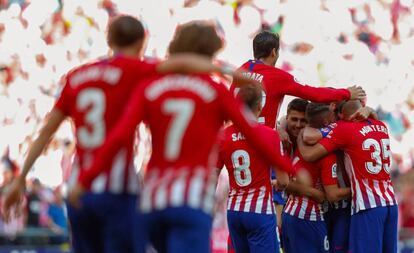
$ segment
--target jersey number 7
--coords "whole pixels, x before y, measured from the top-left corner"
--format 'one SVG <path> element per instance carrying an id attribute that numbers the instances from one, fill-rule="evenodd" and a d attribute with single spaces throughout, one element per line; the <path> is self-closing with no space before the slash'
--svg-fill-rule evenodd
<path id="1" fill-rule="evenodd" d="M 172 119 L 169 126 L 166 134 L 165 145 L 165 149 L 164 154 L 166 159 L 170 161 L 176 161 L 180 153 L 184 134 L 193 116 L 195 107 L 193 100 L 189 99 L 166 99 L 162 105 L 162 109 L 163 113 L 168 115 L 172 115 Z"/>

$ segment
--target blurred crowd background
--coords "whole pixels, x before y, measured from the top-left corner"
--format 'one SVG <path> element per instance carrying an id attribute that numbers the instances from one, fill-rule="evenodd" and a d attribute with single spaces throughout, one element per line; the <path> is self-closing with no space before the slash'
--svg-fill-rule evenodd
<path id="1" fill-rule="evenodd" d="M 154 1 L 96 0 L 0 0 L 0 196 L 18 173 L 29 146 L 37 134 L 60 89 L 59 80 L 70 68 L 108 54 L 105 35 L 108 20 L 119 13 L 137 16 L 145 23 L 148 33 L 146 56 L 161 58 L 166 57 L 166 50 L 177 25 L 193 20 L 208 19 L 215 23 L 225 42 L 225 46 L 218 56 L 218 60 L 237 66 L 252 57 L 252 39 L 256 32 L 265 29 L 279 33 L 281 38 L 280 56 L 277 66 L 291 73 L 303 83 L 319 86 L 343 87 L 355 84 L 363 86 L 368 95 L 368 105 L 376 109 L 391 131 L 391 148 L 393 152 L 393 174 L 401 211 L 400 215 L 401 237 L 402 244 L 409 246 L 414 238 L 414 32 L 414 0 L 266 0 L 158 0 Z M 50 243 L 60 243 L 67 240 L 67 226 L 62 196 L 65 192 L 65 182 L 70 172 L 74 148 L 74 140 L 70 121 L 64 123 L 47 149 L 38 160 L 29 176 L 30 180 L 25 204 L 26 210 L 21 216 L 6 224 L 0 220 L 0 244 L 25 242 L 21 235 L 30 235 L 33 228 L 44 232 Z M 215 225 L 217 239 L 214 244 L 217 251 L 225 248 L 220 237 L 226 238 L 224 205 L 219 205 Z M 148 137 L 144 127 L 140 127 L 141 137 L 136 164 L 140 167 L 147 159 Z M 226 185 L 218 191 L 220 203 L 225 203 Z"/>

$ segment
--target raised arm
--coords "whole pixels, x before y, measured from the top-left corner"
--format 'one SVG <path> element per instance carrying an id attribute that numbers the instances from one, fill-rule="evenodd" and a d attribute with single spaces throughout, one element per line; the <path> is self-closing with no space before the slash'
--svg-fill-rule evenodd
<path id="1" fill-rule="evenodd" d="M 157 73 L 215 73 L 223 75 L 227 75 L 232 77 L 234 82 L 236 82 L 241 86 L 245 84 L 254 82 L 249 78 L 243 75 L 241 71 L 237 71 L 232 67 L 228 65 L 218 65 L 212 63 L 211 58 L 191 53 L 180 53 L 169 56 L 169 58 L 157 64 L 156 69 Z"/>
<path id="2" fill-rule="evenodd" d="M 293 173 L 294 171 L 290 162 L 287 157 L 283 156 L 280 149 L 280 140 L 276 134 L 272 134 L 268 131 L 263 131 L 263 128 L 260 128 L 254 120 L 248 121 L 247 117 L 253 117 L 230 93 L 230 92 L 223 87 L 220 87 L 219 92 L 220 99 L 222 103 L 222 107 L 225 113 L 224 117 L 233 121 L 233 124 L 246 136 L 246 141 L 262 155 L 271 165 L 289 173 Z M 274 131 L 268 129 L 272 132 Z"/>
<path id="3" fill-rule="evenodd" d="M 25 187 L 26 177 L 28 173 L 32 167 L 37 158 L 39 157 L 62 122 L 66 117 L 64 113 L 58 108 L 54 108 L 49 114 L 45 124 L 40 131 L 39 135 L 30 147 L 22 168 L 22 173 L 14 181 L 10 189 L 7 193 L 4 200 L 3 209 L 4 216 L 8 218 L 11 207 L 19 203 L 24 193 Z"/>
<path id="4" fill-rule="evenodd" d="M 298 97 L 309 100 L 315 102 L 324 103 L 336 101 L 355 99 L 364 99 L 366 95 L 364 90 L 360 87 L 353 86 L 346 89 L 338 89 L 322 87 L 314 87 L 297 83 L 291 75 L 287 75 L 283 79 L 283 85 L 282 87 L 284 94 Z"/>

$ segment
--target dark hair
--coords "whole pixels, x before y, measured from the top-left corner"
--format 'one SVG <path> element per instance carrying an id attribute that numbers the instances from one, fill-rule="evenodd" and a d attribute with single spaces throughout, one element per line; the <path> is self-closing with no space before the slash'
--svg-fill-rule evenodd
<path id="1" fill-rule="evenodd" d="M 206 56 L 211 57 L 222 47 L 222 40 L 218 35 L 214 26 L 206 23 L 200 22 L 191 22 L 180 26 L 177 28 L 173 39 L 170 44 L 168 50 L 170 54 L 179 53 L 189 52 Z"/>
<path id="2" fill-rule="evenodd" d="M 260 85 L 254 84 L 250 84 L 246 85 L 243 85 L 239 90 L 237 94 L 237 97 L 247 106 L 253 111 L 257 109 L 257 107 L 261 104 L 262 100 L 262 88 Z"/>
<path id="3" fill-rule="evenodd" d="M 255 59 L 259 59 L 264 57 L 268 57 L 271 53 L 273 49 L 279 50 L 279 35 L 276 34 L 269 31 L 263 31 L 258 34 L 257 34 L 253 40 L 253 49 L 254 57 Z"/>
<path id="4" fill-rule="evenodd" d="M 309 103 L 306 108 L 305 116 L 310 126 L 315 128 L 319 128 L 323 127 L 324 121 L 325 121 L 326 113 L 329 113 L 330 110 L 329 105 L 325 104 L 317 103 Z"/>
<path id="5" fill-rule="evenodd" d="M 141 22 L 137 19 L 131 16 L 126 15 L 124 16 L 120 16 L 113 19 L 108 28 L 107 41 L 110 46 L 123 47 L 127 47 L 140 40 L 143 40 L 145 36 L 145 30 Z"/>
<path id="6" fill-rule="evenodd" d="M 288 104 L 287 109 L 287 115 L 292 110 L 300 112 L 305 113 L 307 105 L 310 103 L 306 100 L 298 98 L 295 98 Z"/>

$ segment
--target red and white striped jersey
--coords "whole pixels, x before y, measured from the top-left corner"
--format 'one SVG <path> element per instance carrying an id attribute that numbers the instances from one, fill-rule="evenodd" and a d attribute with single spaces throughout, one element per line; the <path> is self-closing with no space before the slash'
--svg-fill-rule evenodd
<path id="1" fill-rule="evenodd" d="M 72 118 L 75 125 L 76 144 L 76 152 L 72 172 L 69 181 L 69 185 L 73 185 L 82 171 L 91 165 L 97 151 L 102 145 L 107 135 L 114 127 L 121 117 L 120 112 L 124 110 L 128 100 L 135 89 L 138 81 L 156 73 L 155 64 L 145 62 L 123 56 L 117 56 L 81 66 L 68 73 L 64 79 L 64 86 L 60 96 L 55 104 L 55 108 Z M 133 163 L 133 150 L 134 132 L 123 142 L 119 150 L 108 163 L 102 165 L 102 173 L 92 183 L 91 192 L 97 192 L 108 191 L 112 193 L 127 193 L 136 194 L 138 189 L 138 182 Z"/>
<path id="2" fill-rule="evenodd" d="M 207 213 L 212 212 L 216 179 L 217 145 L 218 133 L 225 120 L 232 120 L 245 135 L 250 144 L 271 164 L 292 172 L 292 166 L 286 158 L 275 152 L 273 146 L 267 142 L 268 132 L 255 131 L 258 127 L 256 123 L 248 121 L 243 113 L 242 105 L 233 97 L 223 84 L 215 82 L 209 75 L 170 75 L 157 75 L 140 84 L 132 97 L 125 113 L 115 129 L 107 139 L 91 168 L 81 176 L 81 184 L 87 187 L 100 171 L 101 165 L 107 163 L 112 154 L 116 153 L 120 146 L 134 131 L 137 124 L 142 121 L 146 122 L 150 129 L 152 137 L 152 153 L 144 180 L 144 184 L 141 199 L 141 208 L 145 213 L 170 207 L 188 206 L 195 209 L 200 209 Z"/>
<path id="3" fill-rule="evenodd" d="M 250 212 L 262 214 L 274 214 L 274 207 L 272 201 L 271 170 L 271 166 L 259 156 L 255 150 L 248 145 L 243 134 L 232 125 L 224 129 L 222 137 L 219 146 L 219 155 L 218 168 L 220 169 L 225 165 L 228 172 L 230 185 L 228 201 L 228 210 L 246 212 Z M 280 139 L 275 131 L 268 127 L 264 126 L 260 126 L 256 131 L 265 131 L 273 139 L 268 139 L 269 143 L 272 143 L 275 148 L 275 152 L 279 152 L 282 155 Z"/>
<path id="4" fill-rule="evenodd" d="M 344 159 L 343 151 L 337 151 L 330 154 L 320 159 L 318 163 L 321 167 L 321 173 L 322 185 L 326 186 L 331 185 L 336 185 L 341 188 L 350 187 L 348 176 L 347 176 L 343 159 Z M 336 202 L 329 203 L 328 209 L 330 208 L 337 209 L 341 209 L 349 207 L 350 203 L 350 199 L 344 199 Z"/>
<path id="5" fill-rule="evenodd" d="M 292 216 L 297 217 L 301 219 L 313 221 L 324 221 L 323 212 L 323 205 L 308 197 L 291 194 L 288 199 L 284 209 L 284 212 Z M 320 175 L 320 168 L 319 164 L 306 162 L 300 155 L 298 151 L 295 151 L 295 156 L 293 160 L 293 165 L 295 170 L 299 173 L 303 172 L 307 173 L 310 177 L 312 181 L 312 187 L 317 189 L 322 190 L 321 180 Z"/>
<path id="6" fill-rule="evenodd" d="M 390 176 L 390 163 L 391 159 L 390 142 L 387 128 L 383 122 L 371 119 L 361 122 L 357 122 L 339 121 L 336 127 L 332 129 L 328 136 L 319 142 L 330 152 L 341 148 L 345 154 L 345 167 L 351 182 L 352 200 L 352 215 L 362 210 L 383 206 L 391 206 L 397 204 Z"/>

